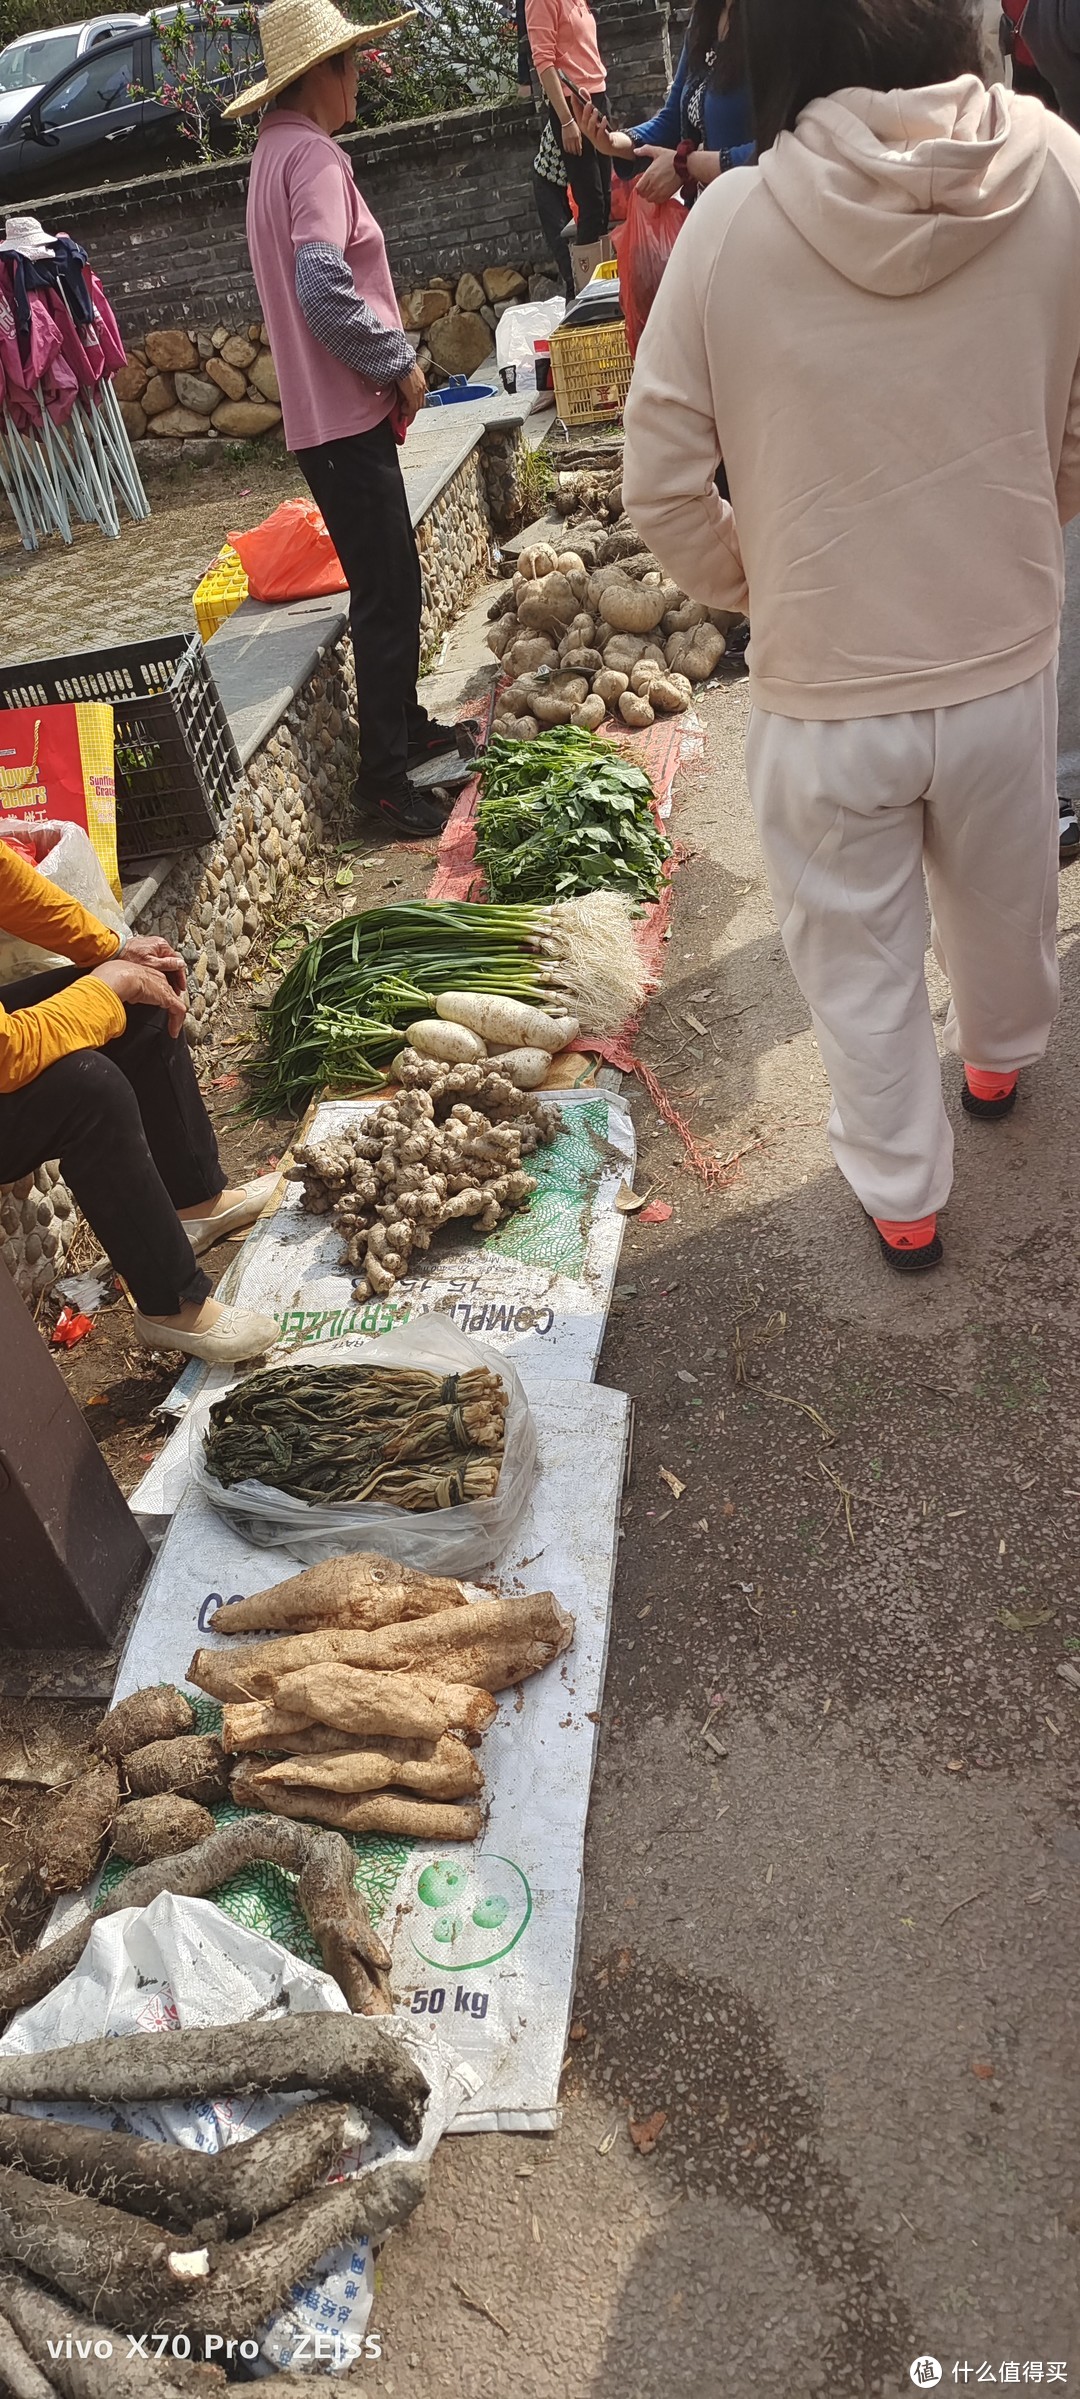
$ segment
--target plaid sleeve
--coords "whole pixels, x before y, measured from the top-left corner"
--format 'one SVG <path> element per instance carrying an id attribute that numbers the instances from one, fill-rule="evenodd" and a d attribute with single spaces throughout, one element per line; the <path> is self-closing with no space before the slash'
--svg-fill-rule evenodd
<path id="1" fill-rule="evenodd" d="M 341 249 L 326 241 L 308 241 L 297 247 L 295 263 L 295 292 L 309 330 L 333 355 L 373 384 L 387 387 L 409 372 L 416 360 L 413 348 L 399 327 L 386 328 L 368 303 L 357 293 L 351 272 Z"/>

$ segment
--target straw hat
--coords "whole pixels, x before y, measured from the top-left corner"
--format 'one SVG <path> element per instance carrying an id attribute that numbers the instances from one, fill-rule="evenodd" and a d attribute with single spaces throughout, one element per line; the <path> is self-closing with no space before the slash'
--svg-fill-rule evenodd
<path id="1" fill-rule="evenodd" d="M 379 23 L 359 24 L 345 17 L 331 0 L 269 0 L 269 5 L 260 11 L 258 20 L 266 75 L 234 100 L 221 113 L 228 120 L 254 113 L 316 64 L 359 47 L 370 47 L 417 12 L 412 8 Z"/>

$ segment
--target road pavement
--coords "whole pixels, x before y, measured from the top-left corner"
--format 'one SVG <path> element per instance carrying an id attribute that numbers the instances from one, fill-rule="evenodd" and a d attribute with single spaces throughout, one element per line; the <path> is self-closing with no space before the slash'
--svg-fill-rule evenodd
<path id="1" fill-rule="evenodd" d="M 663 989 L 649 1010 L 641 1051 L 729 1171 L 721 1189 L 706 1189 L 646 1100 L 638 1101 L 639 1185 L 674 1203 L 665 1225 L 629 1224 L 600 1374 L 635 1397 L 636 1433 L 587 1850 L 582 1952 L 558 2136 L 449 2138 L 436 2157 L 428 2202 L 385 2252 L 374 2319 L 385 2354 L 358 2372 L 383 2399 L 736 2399 L 911 2392 L 911 2361 L 930 2354 L 948 2390 L 1014 2382 L 1080 2389 L 1078 1691 L 1057 1670 L 1080 1658 L 1077 1587 L 1077 1068 L 1080 1057 L 1080 867 L 1063 877 L 1063 1013 L 1047 1063 L 1028 1074 L 1014 1118 L 992 1127 L 962 1117 L 956 1062 L 943 1067 L 957 1134 L 957 1176 L 940 1273 L 910 1284 L 891 1275 L 825 1144 L 826 1081 L 772 918 L 742 776 L 745 685 L 708 695 L 706 763 L 681 779 L 676 826 L 686 845 Z M 654 2113 L 666 2119 L 643 2155 L 630 2137 Z"/>

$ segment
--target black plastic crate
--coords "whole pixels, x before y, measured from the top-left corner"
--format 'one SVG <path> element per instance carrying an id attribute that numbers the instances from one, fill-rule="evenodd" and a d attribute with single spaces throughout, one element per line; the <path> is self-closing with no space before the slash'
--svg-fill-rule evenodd
<path id="1" fill-rule="evenodd" d="M 0 669 L 0 707 L 23 708 L 77 701 L 107 702 L 114 708 L 118 856 L 122 871 L 149 857 L 200 846 L 221 835 L 243 769 L 199 636 L 176 635 Z"/>

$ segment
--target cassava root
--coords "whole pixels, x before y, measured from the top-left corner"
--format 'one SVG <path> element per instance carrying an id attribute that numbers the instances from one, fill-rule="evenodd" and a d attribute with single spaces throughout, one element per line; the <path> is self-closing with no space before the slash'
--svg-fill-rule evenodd
<path id="1" fill-rule="evenodd" d="M 425 2192 L 428 2169 L 414 2164 L 390 2164 L 309 2193 L 238 2240 L 197 2249 L 136 2217 L 59 2187 L 48 2188 L 11 2169 L 0 2170 L 0 2254 L 58 2286 L 68 2298 L 103 2321 L 153 2332 L 244 2336 L 261 2324 L 319 2258 L 344 2241 L 379 2237 L 413 2211 Z M 140 2045 L 150 2048 L 168 2047 L 185 2036 L 174 2033 Z"/>
<path id="2" fill-rule="evenodd" d="M 223 1827 L 192 1850 L 135 1869 L 91 1914 L 49 1943 L 0 1969 L 0 2013 L 32 2003 L 55 1987 L 79 1961 L 94 1923 L 120 1909 L 145 1906 L 166 1890 L 185 1897 L 207 1896 L 253 1863 L 270 1862 L 299 1877 L 297 1897 L 326 1969 L 338 1982 L 352 2010 L 366 2014 L 391 2013 L 388 1952 L 375 1933 L 356 1885 L 354 1855 L 337 1833 L 302 1830 L 299 1825 L 253 1820 Z"/>
<path id="3" fill-rule="evenodd" d="M 478 1840 L 484 1824 L 484 1811 L 475 1804 L 439 1804 L 390 1790 L 352 1798 L 266 1781 L 249 1764 L 235 1770 L 232 1794 L 238 1806 L 262 1808 L 278 1816 L 327 1823 L 350 1833 L 415 1838 L 430 1842 Z"/>
<path id="4" fill-rule="evenodd" d="M 258 2220 L 276 2214 L 323 2180 L 352 2140 L 350 2110 L 343 2101 L 323 2101 L 299 2106 L 262 2131 L 215 2154 L 122 2132 L 99 2130 L 57 2120 L 10 2114 L 0 2115 L 0 2164 L 161 2224 L 172 2232 L 189 2231 L 206 2243 L 251 2230 Z"/>
<path id="5" fill-rule="evenodd" d="M 0 2103 L 26 2100 L 83 2101 L 102 2105 L 260 2095 L 272 2092 L 314 2091 L 384 2117 L 409 2145 L 418 2139 L 429 2085 L 409 2051 L 380 2024 L 343 2012 L 315 2011 L 287 2018 L 250 2020 L 230 2026 L 176 2029 L 150 2041 L 141 2035 L 102 2037 L 48 2051 L 0 2056 Z"/>
<path id="6" fill-rule="evenodd" d="M 0 2266 L 0 2306 L 29 2356 L 48 2365 L 48 2394 L 60 2393 L 63 2399 L 198 2399 L 224 2387 L 224 2374 L 219 2366 L 185 2364 L 168 2357 L 157 2359 L 153 2353 L 125 2355 L 115 2342 L 110 2357 L 94 2356 L 94 2346 L 102 2337 L 101 2323 L 72 2309 L 56 2292 L 14 2268 Z"/>
<path id="7" fill-rule="evenodd" d="M 466 1604 L 467 1596 L 460 1581 L 428 1575 L 371 1552 L 337 1558 L 311 1567 L 270 1588 L 220 1606 L 209 1622 L 214 1633 L 230 1635 L 253 1631 L 318 1629 L 336 1627 L 368 1630 Z"/>

